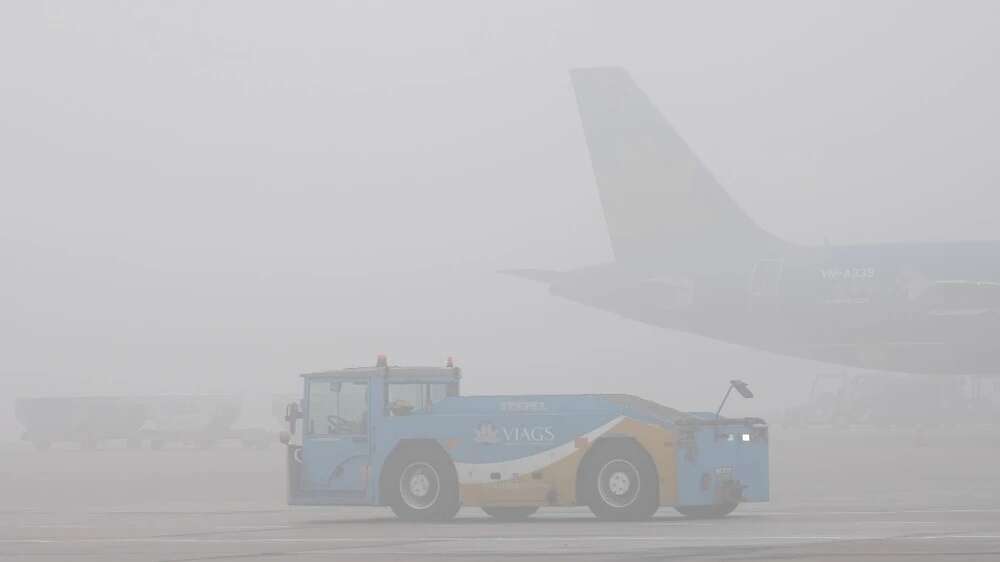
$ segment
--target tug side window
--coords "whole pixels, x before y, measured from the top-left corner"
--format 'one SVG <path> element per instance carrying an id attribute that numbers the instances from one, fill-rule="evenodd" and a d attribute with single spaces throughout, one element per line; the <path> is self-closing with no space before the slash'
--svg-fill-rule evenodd
<path id="1" fill-rule="evenodd" d="M 449 384 L 445 383 L 436 383 L 430 385 L 430 398 L 432 405 L 449 396 L 454 395 L 449 387 Z"/>
<path id="2" fill-rule="evenodd" d="M 425 413 L 431 411 L 433 404 L 448 396 L 448 385 L 444 383 L 389 383 L 387 387 L 387 395 L 386 414 L 393 416 L 399 416 L 417 413 Z"/>
<path id="3" fill-rule="evenodd" d="M 428 402 L 426 394 L 426 384 L 388 383 L 387 400 L 387 414 L 393 416 L 400 416 L 409 415 L 415 413 L 423 413 L 429 410 L 427 407 Z"/>

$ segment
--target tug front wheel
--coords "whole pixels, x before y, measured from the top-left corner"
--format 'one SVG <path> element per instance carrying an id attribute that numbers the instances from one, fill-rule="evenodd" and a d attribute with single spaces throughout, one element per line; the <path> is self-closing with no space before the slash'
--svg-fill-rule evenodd
<path id="1" fill-rule="evenodd" d="M 582 500 L 600 520 L 631 521 L 649 519 L 659 507 L 659 484 L 655 465 L 645 450 L 635 442 L 627 439 L 610 439 L 596 444 L 585 460 L 581 468 Z"/>
<path id="2" fill-rule="evenodd" d="M 457 474 L 451 461 L 444 452 L 434 446 L 423 446 L 405 445 L 394 453 L 386 465 L 382 486 L 383 497 L 398 518 L 410 521 L 445 521 L 454 518 L 460 506 Z"/>

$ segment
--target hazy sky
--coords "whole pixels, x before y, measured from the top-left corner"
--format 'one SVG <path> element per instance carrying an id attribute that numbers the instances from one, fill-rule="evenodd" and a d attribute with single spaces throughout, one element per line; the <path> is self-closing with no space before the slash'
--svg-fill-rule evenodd
<path id="1" fill-rule="evenodd" d="M 493 274 L 507 267 L 567 268 L 611 260 L 611 252 L 567 73 L 573 66 L 624 65 L 751 216 L 777 235 L 802 244 L 1000 238 L 997 147 L 1000 52 L 996 2 L 240 2 L 4 2 L 0 8 L 0 342 L 0 394 L 186 392 L 279 388 L 300 371 L 351 364 L 385 350 L 404 363 L 438 361 L 451 352 L 467 359 L 469 388 L 487 391 L 610 389 L 610 364 L 642 374 L 624 380 L 628 390 L 669 401 L 673 393 L 693 402 L 714 392 L 737 366 L 779 387 L 778 376 L 800 380 L 824 369 L 635 324 L 550 297 L 542 287 Z M 669 385 L 655 373 L 676 373 Z"/>

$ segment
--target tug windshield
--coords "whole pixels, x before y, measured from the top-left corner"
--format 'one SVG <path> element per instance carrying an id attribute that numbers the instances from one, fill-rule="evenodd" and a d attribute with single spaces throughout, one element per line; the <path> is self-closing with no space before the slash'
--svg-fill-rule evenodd
<path id="1" fill-rule="evenodd" d="M 364 434 L 367 428 L 368 400 L 367 395 L 368 385 L 367 381 L 341 381 L 313 380 L 309 386 L 309 399 L 307 409 L 308 422 L 306 434 L 314 436 Z"/>

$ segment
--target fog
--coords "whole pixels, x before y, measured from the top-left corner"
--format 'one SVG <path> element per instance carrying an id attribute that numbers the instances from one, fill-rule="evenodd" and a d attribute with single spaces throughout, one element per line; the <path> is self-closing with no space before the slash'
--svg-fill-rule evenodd
<path id="1" fill-rule="evenodd" d="M 449 355 L 463 368 L 463 394 L 632 393 L 683 410 L 714 410 L 732 378 L 747 380 L 757 395 L 753 400 L 730 398 L 727 413 L 768 417 L 807 401 L 815 375 L 856 371 L 645 324 L 552 295 L 545 285 L 501 273 L 509 269 L 567 270 L 615 261 L 568 72 L 569 68 L 624 66 L 739 205 L 766 230 L 801 245 L 999 239 L 996 149 L 1000 121 L 1000 39 L 994 31 L 1000 8 L 993 2 L 393 2 L 4 2 L 0 9 L 0 405 L 0 441 L 18 441 L 22 432 L 11 407 L 18 396 L 224 394 L 244 397 L 245 425 L 269 423 L 271 395 L 301 393 L 300 373 L 365 365 L 384 352 L 395 365 L 443 365 Z"/>

